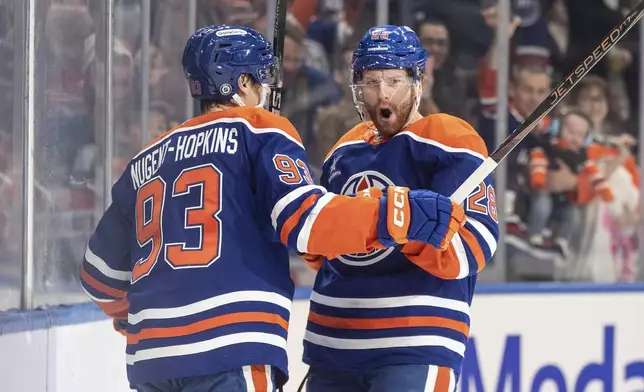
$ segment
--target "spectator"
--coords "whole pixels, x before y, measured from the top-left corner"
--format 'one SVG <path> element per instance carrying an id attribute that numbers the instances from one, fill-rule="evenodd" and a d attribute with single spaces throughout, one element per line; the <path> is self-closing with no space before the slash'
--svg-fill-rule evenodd
<path id="1" fill-rule="evenodd" d="M 589 158 L 597 161 L 600 168 L 614 194 L 614 199 L 609 203 L 595 203 L 589 206 L 584 216 L 583 231 L 578 248 L 580 252 L 575 270 L 570 272 L 575 279 L 582 278 L 606 281 L 634 281 L 637 273 L 635 254 L 637 247 L 634 239 L 639 217 L 639 170 L 630 150 L 635 145 L 635 139 L 623 130 L 614 103 L 610 96 L 607 82 L 596 75 L 587 75 L 569 95 L 570 103 L 576 105 L 592 119 L 594 128 L 594 143 L 587 148 Z M 610 270 L 615 272 L 609 276 L 599 276 L 594 272 L 601 269 L 597 266 L 607 262 L 610 263 Z"/>
<path id="2" fill-rule="evenodd" d="M 512 67 L 511 77 L 508 94 L 510 102 L 508 121 L 508 132 L 512 132 L 547 96 L 551 90 L 551 78 L 546 68 L 539 65 L 525 65 L 518 67 Z M 496 73 L 497 69 L 496 56 L 497 38 L 495 37 L 489 51 L 479 62 L 479 73 L 477 83 L 482 111 L 479 121 L 479 132 L 486 143 L 488 150 L 493 151 L 501 140 L 495 140 L 496 102 Z M 497 18 L 496 9 L 492 7 L 484 11 L 485 19 L 489 26 L 496 31 Z M 513 35 L 521 20 L 516 18 L 511 23 L 509 40 Z M 544 131 L 550 123 L 547 119 L 537 126 L 537 133 Z"/>
<path id="3" fill-rule="evenodd" d="M 323 157 L 319 156 L 317 143 L 313 130 L 318 109 L 338 101 L 341 97 L 340 89 L 330 77 L 308 66 L 303 60 L 304 53 L 303 49 L 304 31 L 293 18 L 287 18 L 285 33 L 283 65 L 283 81 L 282 114 L 291 121 L 299 132 L 309 155 L 309 161 L 314 165 L 321 165 Z"/>
<path id="4" fill-rule="evenodd" d="M 421 102 L 421 113 L 426 115 L 435 112 L 444 112 L 468 120 L 472 117 L 468 110 L 467 80 L 462 72 L 456 64 L 451 54 L 450 34 L 444 23 L 434 19 L 428 19 L 420 24 L 418 31 L 422 45 L 427 49 L 430 55 L 426 69 L 427 80 L 425 80 L 423 98 Z"/>
<path id="5" fill-rule="evenodd" d="M 547 97 L 551 90 L 551 78 L 544 67 L 537 65 L 525 65 L 520 67 L 513 67 L 511 71 L 508 93 L 509 101 L 507 120 L 508 134 L 517 128 L 523 120 L 527 116 Z M 511 220 L 524 218 L 529 208 L 528 204 L 530 191 L 527 178 L 527 161 L 526 157 L 531 149 L 536 145 L 536 137 L 547 130 L 551 122 L 550 118 L 546 116 L 537 126 L 512 152 L 507 158 L 509 175 L 507 185 L 506 212 L 511 216 Z M 501 141 L 495 139 L 495 131 L 497 116 L 497 101 L 496 86 L 497 68 L 495 52 L 496 48 L 496 38 L 487 55 L 480 60 L 477 86 L 479 93 L 481 111 L 478 120 L 478 130 L 486 144 L 489 151 L 493 151 Z M 553 171 L 549 174 L 555 182 L 571 182 L 571 176 L 561 167 L 558 171 Z M 489 26 L 496 31 L 496 12 L 489 9 L 484 11 L 484 15 Z M 512 22 L 510 28 L 510 39 L 520 20 L 516 18 Z"/>
<path id="6" fill-rule="evenodd" d="M 336 70 L 335 75 L 335 81 L 341 86 L 342 92 L 342 97 L 340 101 L 328 107 L 322 108 L 317 115 L 317 120 L 315 130 L 315 135 L 318 149 L 317 156 L 324 158 L 343 135 L 362 121 L 354 104 L 352 92 L 350 86 L 352 82 L 350 72 L 354 47 L 347 45 L 342 52 L 342 61 Z"/>
<path id="7" fill-rule="evenodd" d="M 175 69 L 167 62 L 165 54 L 157 47 L 152 44 L 150 48 L 149 75 L 149 98 L 151 102 L 157 101 L 161 101 L 170 106 L 170 110 L 166 114 L 169 116 L 168 121 L 173 122 L 182 122 L 186 116 L 183 116 L 185 109 L 186 95 L 181 93 L 187 90 L 186 84 L 181 72 Z M 142 61 L 141 57 L 142 51 L 139 49 L 136 59 L 137 80 L 140 80 L 141 68 Z M 136 100 L 140 103 L 140 94 L 137 94 Z"/>
<path id="8" fill-rule="evenodd" d="M 604 38 L 607 32 L 624 21 L 625 12 L 617 7 L 619 1 L 593 0 L 565 0 L 568 9 L 569 29 L 569 42 L 567 56 L 567 69 L 572 70 L 587 57 Z M 615 47 L 608 52 L 605 59 L 598 63 L 590 72 L 603 78 L 609 80 L 616 76 L 611 73 L 617 73 L 619 78 L 623 81 L 626 91 L 630 108 L 628 113 L 632 113 L 636 122 L 639 113 L 638 106 L 639 99 L 638 76 L 638 66 L 634 60 L 638 58 L 639 49 L 638 34 L 627 34 Z M 630 1 L 621 1 L 629 8 L 633 8 L 636 4 Z"/>
<path id="9" fill-rule="evenodd" d="M 608 202 L 612 201 L 613 195 L 606 182 L 595 163 L 587 158 L 586 146 L 591 137 L 592 120 L 580 111 L 571 111 L 564 114 L 556 123 L 554 139 L 547 135 L 540 137 L 539 142 L 530 152 L 530 209 L 527 221 L 528 238 L 531 245 L 544 248 L 552 246 L 567 260 L 569 253 L 569 242 L 573 233 L 579 230 L 581 210 L 579 206 L 588 203 L 597 196 Z M 560 166 L 576 178 L 569 185 L 553 184 L 548 181 L 548 171 L 552 168 L 558 169 Z M 551 240 L 545 238 L 544 231 L 552 219 L 556 223 Z M 581 186 L 588 184 L 592 186 Z"/>

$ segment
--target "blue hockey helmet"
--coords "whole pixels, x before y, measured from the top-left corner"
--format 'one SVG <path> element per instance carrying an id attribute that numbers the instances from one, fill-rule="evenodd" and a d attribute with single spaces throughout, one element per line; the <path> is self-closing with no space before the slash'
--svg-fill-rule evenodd
<path id="1" fill-rule="evenodd" d="M 234 98 L 239 104 L 243 104 L 237 95 L 238 91 L 238 79 L 243 74 L 249 74 L 258 82 L 265 86 L 275 84 L 280 74 L 277 59 L 273 54 L 272 45 L 258 32 L 250 28 L 242 26 L 233 26 L 219 25 L 205 27 L 198 30 L 189 38 L 185 47 L 182 59 L 182 63 L 185 75 L 188 81 L 192 97 L 199 100 L 210 100 L 227 101 Z"/>
<path id="2" fill-rule="evenodd" d="M 427 50 L 423 48 L 417 35 L 411 28 L 404 26 L 383 25 L 370 28 L 363 36 L 354 52 L 352 60 L 352 82 L 357 85 L 364 71 L 372 69 L 409 69 L 415 81 L 419 81 L 424 71 L 428 56 Z"/>
<path id="3" fill-rule="evenodd" d="M 369 117 L 365 104 L 363 89 L 361 84 L 364 72 L 369 70 L 400 69 L 406 70 L 410 73 L 413 89 L 413 106 L 409 112 L 407 120 L 403 127 L 411 121 L 412 117 L 419 107 L 422 93 L 420 86 L 421 80 L 425 70 L 428 56 L 427 50 L 423 48 L 417 35 L 411 28 L 404 26 L 383 25 L 370 28 L 363 36 L 353 54 L 351 72 L 353 102 L 364 123 Z"/>

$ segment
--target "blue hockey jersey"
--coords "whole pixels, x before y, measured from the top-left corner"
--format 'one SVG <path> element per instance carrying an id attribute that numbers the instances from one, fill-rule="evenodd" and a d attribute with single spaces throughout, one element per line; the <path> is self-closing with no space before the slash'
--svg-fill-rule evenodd
<path id="1" fill-rule="evenodd" d="M 493 184 L 490 176 L 463 203 L 468 220 L 456 235 L 447 251 L 441 251 L 431 246 L 413 242 L 364 254 L 345 254 L 333 259 L 323 261 L 316 277 L 310 302 L 310 311 L 305 336 L 303 360 L 310 365 L 331 370 L 366 370 L 384 366 L 402 364 L 425 364 L 451 368 L 458 374 L 461 366 L 470 329 L 470 308 L 477 275 L 496 250 L 498 235 L 497 213 Z M 487 157 L 485 144 L 475 131 L 463 120 L 444 114 L 437 114 L 418 120 L 390 139 L 383 139 L 363 123 L 346 134 L 331 151 L 324 164 L 321 182 L 328 190 L 346 195 L 354 195 L 365 189 L 395 185 L 418 189 L 427 189 L 449 196 Z"/>
<path id="2" fill-rule="evenodd" d="M 286 338 L 294 286 L 290 278 L 287 245 L 296 251 L 323 254 L 368 252 L 377 247 L 378 199 L 339 196 L 313 184 L 300 138 L 289 121 L 262 109 L 245 107 L 210 113 L 189 121 L 163 135 L 134 157 L 112 189 L 112 202 L 89 241 L 81 271 L 82 286 L 86 292 L 107 314 L 126 325 L 128 374 L 131 384 L 216 373 L 249 365 L 271 365 L 279 369 L 278 383 L 283 384 L 287 378 Z M 335 231 L 335 223 L 345 228 L 342 232 Z"/>

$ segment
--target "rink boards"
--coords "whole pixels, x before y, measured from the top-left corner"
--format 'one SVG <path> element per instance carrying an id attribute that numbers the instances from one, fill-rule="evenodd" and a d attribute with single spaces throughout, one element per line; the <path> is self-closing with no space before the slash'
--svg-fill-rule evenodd
<path id="1" fill-rule="evenodd" d="M 644 285 L 588 285 L 572 284 L 510 285 L 480 285 L 472 307 L 472 337 L 469 342 L 459 392 L 508 392 L 567 391 L 644 392 Z M 24 313 L 0 313 L 0 378 L 3 392 L 21 391 L 75 392 L 79 391 L 116 392 L 129 390 L 125 375 L 124 354 L 125 338 L 112 330 L 111 323 L 91 303 Z M 289 327 L 289 351 L 291 379 L 284 390 L 295 391 L 307 368 L 300 360 L 310 290 L 298 288 Z"/>

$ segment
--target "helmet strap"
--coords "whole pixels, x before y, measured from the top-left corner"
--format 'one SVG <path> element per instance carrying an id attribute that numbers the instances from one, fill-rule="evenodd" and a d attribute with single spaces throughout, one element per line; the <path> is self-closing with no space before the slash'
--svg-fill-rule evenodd
<path id="1" fill-rule="evenodd" d="M 259 103 L 255 107 L 262 108 L 266 105 L 267 98 L 270 92 L 270 86 L 266 84 L 261 84 L 261 89 L 259 99 Z M 243 100 L 237 92 L 231 98 L 238 106 L 242 107 L 247 106 Z"/>

